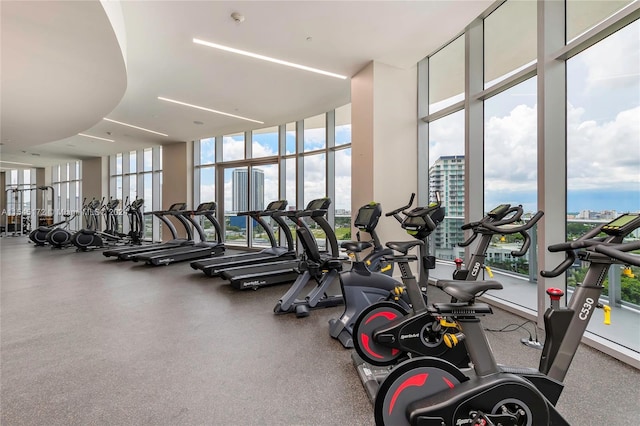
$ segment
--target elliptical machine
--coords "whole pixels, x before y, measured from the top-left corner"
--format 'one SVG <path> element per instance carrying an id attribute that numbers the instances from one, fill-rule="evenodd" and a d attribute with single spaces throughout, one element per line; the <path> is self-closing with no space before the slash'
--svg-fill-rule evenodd
<path id="1" fill-rule="evenodd" d="M 548 246 L 550 252 L 566 252 L 566 258 L 554 270 L 539 272 L 543 277 L 556 277 L 569 270 L 577 259 L 590 264 L 582 285 L 577 286 L 566 308 L 559 305 L 564 292 L 555 288 L 547 289 L 551 304 L 544 314 L 546 337 L 538 368 L 500 366 L 496 363 L 479 317 L 493 313 L 490 306 L 476 302 L 476 298 L 489 290 L 501 289 L 502 285 L 494 281 L 481 281 L 474 283 L 463 283 L 459 281 L 439 281 L 440 287 L 458 302 L 434 304 L 430 309 L 433 314 L 451 316 L 459 326 L 460 332 L 450 338 L 451 342 L 467 340 L 475 375 L 468 375 L 444 360 L 431 357 L 419 357 L 406 361 L 395 368 L 381 385 L 374 407 L 376 425 L 398 426 L 409 425 L 433 426 L 448 425 L 509 425 L 514 426 L 569 425 L 555 408 L 563 388 L 563 381 L 594 311 L 598 308 L 604 308 L 606 324 L 610 308 L 599 303 L 608 269 L 613 264 L 640 265 L 640 256 L 627 252 L 640 249 L 640 241 L 624 242 L 625 237 L 640 227 L 640 214 L 624 214 L 609 223 L 600 225 L 576 240 Z"/>
<path id="2" fill-rule="evenodd" d="M 61 249 L 72 245 L 71 241 L 74 234 L 69 231 L 69 225 L 72 217 L 67 224 L 67 226 L 53 228 L 46 234 L 45 239 L 51 246 L 53 248 Z M 94 226 L 94 221 L 95 215 L 90 214 L 99 207 L 100 202 L 94 199 L 91 202 L 87 203 L 84 197 L 82 211 L 87 227 Z M 73 219 L 79 215 L 77 211 L 73 214 Z"/>

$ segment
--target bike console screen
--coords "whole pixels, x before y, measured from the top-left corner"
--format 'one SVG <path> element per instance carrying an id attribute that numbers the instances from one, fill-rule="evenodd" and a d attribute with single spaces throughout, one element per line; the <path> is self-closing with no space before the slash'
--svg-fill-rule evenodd
<path id="1" fill-rule="evenodd" d="M 640 214 L 624 214 L 615 219 L 601 228 L 602 231 L 609 235 L 615 236 L 622 235 L 626 235 L 634 230 L 640 226 Z"/>

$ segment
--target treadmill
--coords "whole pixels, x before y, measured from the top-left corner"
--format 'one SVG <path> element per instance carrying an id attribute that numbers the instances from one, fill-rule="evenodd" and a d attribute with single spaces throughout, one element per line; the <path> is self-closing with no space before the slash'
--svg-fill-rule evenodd
<path id="1" fill-rule="evenodd" d="M 144 216 L 153 215 L 159 218 L 168 228 L 172 235 L 172 239 L 163 243 L 155 243 L 138 246 L 117 248 L 103 251 L 104 257 L 115 257 L 121 260 L 129 260 L 133 255 L 165 248 L 170 248 L 194 244 L 190 223 L 183 217 L 179 214 L 185 211 L 187 207 L 186 203 L 174 203 L 166 210 L 153 211 L 144 213 Z M 166 216 L 174 217 L 182 223 L 186 230 L 187 234 L 187 238 L 178 238 L 176 229 L 172 222 Z"/>
<path id="2" fill-rule="evenodd" d="M 202 258 L 212 257 L 223 253 L 225 249 L 222 239 L 222 231 L 219 223 L 214 216 L 216 208 L 216 202 L 201 203 L 195 211 L 183 211 L 177 216 L 188 220 L 196 230 L 200 238 L 200 242 L 187 246 L 183 246 L 153 251 L 132 255 L 131 260 L 143 262 L 154 266 L 163 265 L 167 265 L 178 262 Z M 205 231 L 195 218 L 204 217 L 211 222 L 215 230 L 216 237 L 216 241 L 207 241 Z"/>
<path id="3" fill-rule="evenodd" d="M 229 281 L 230 285 L 234 288 L 241 290 L 250 289 L 256 289 L 260 287 L 284 283 L 289 283 L 296 280 L 300 274 L 300 259 L 293 259 L 287 261 L 273 262 L 265 264 L 228 269 L 221 271 L 221 276 Z M 303 224 L 303 217 L 310 217 L 319 224 L 318 218 L 325 215 L 331 203 L 330 198 L 322 198 L 310 201 L 304 210 L 292 211 L 285 211 L 274 213 L 274 219 L 280 216 L 284 216 L 292 221 L 298 226 L 307 226 Z"/>
<path id="4" fill-rule="evenodd" d="M 218 276 L 226 269 L 295 259 L 297 257 L 295 251 L 292 235 L 282 216 L 276 214 L 283 211 L 287 205 L 287 200 L 278 200 L 270 203 L 265 210 L 257 211 L 251 211 L 238 213 L 238 216 L 248 216 L 259 224 L 265 231 L 272 246 L 258 252 L 253 252 L 231 255 L 227 255 L 211 259 L 204 259 L 191 262 L 191 268 L 198 270 L 202 270 L 205 275 L 212 277 Z M 265 218 L 273 218 L 285 235 L 287 242 L 287 247 L 278 246 L 272 227 L 268 224 Z"/>

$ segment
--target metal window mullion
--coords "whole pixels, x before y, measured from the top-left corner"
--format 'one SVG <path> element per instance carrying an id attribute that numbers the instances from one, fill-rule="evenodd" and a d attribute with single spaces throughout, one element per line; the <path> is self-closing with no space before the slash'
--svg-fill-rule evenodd
<path id="1" fill-rule="evenodd" d="M 538 106 L 538 133 L 537 137 L 538 153 L 538 209 L 545 211 L 545 219 L 538 224 L 538 239 L 539 243 L 538 264 L 540 270 L 551 270 L 565 258 L 563 253 L 551 253 L 544 249 L 552 244 L 564 242 L 566 234 L 566 88 L 566 62 L 555 59 L 552 55 L 564 46 L 565 36 L 565 2 L 551 2 L 539 1 L 538 6 L 538 73 L 537 102 Z M 543 326 L 543 315 L 548 304 L 546 289 L 553 287 L 566 288 L 566 280 L 564 275 L 554 278 L 539 277 L 537 299 L 538 325 Z"/>
<path id="2" fill-rule="evenodd" d="M 429 124 L 420 118 L 428 116 L 429 96 L 429 62 L 428 58 L 423 58 L 417 65 L 418 79 L 417 77 L 418 105 L 418 127 L 417 164 L 418 175 L 417 179 L 418 205 L 425 205 L 429 197 Z"/>
<path id="3" fill-rule="evenodd" d="M 335 187 L 335 151 L 331 148 L 335 148 L 335 110 L 331 110 L 325 114 L 325 120 L 326 146 L 325 150 L 326 154 L 325 169 L 325 192 L 329 198 L 333 201 L 330 207 L 327 216 L 327 221 L 335 228 L 335 210 L 336 206 Z"/>
<path id="4" fill-rule="evenodd" d="M 304 159 L 301 154 L 304 150 L 304 123 L 303 119 L 296 122 L 296 205 L 299 210 L 304 209 L 305 206 L 300 204 L 305 202 L 304 193 Z"/>
<path id="5" fill-rule="evenodd" d="M 252 139 L 252 131 L 248 131 L 244 132 L 245 153 L 245 159 L 251 159 L 253 158 Z"/>
<path id="6" fill-rule="evenodd" d="M 484 210 L 484 104 L 482 100 L 473 97 L 468 94 L 480 92 L 484 84 L 484 53 L 483 49 L 484 37 L 484 20 L 476 19 L 468 28 L 465 34 L 465 151 L 465 166 L 464 181 L 465 189 L 464 200 L 465 206 L 464 221 L 468 223 L 482 218 Z M 468 246 L 465 250 L 465 258 L 470 258 L 471 251 Z M 466 230 L 465 237 L 471 236 Z"/>

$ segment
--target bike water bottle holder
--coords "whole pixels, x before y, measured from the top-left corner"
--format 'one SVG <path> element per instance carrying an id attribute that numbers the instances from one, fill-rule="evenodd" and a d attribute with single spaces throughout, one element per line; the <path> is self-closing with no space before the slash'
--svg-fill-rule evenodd
<path id="1" fill-rule="evenodd" d="M 429 256 L 423 256 L 422 261 L 423 268 L 426 270 L 431 269 L 435 269 L 436 267 L 436 258 L 437 257 L 428 255 Z"/>

